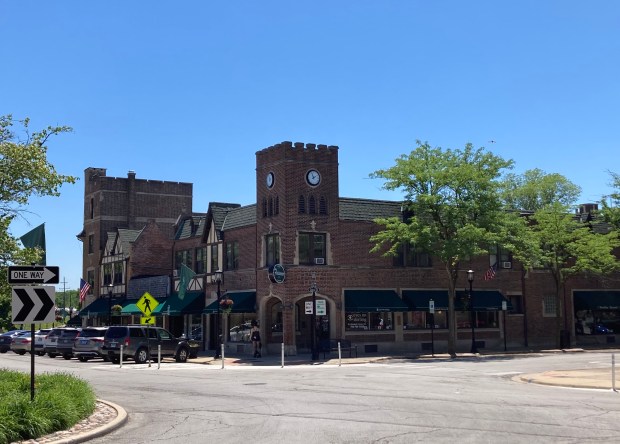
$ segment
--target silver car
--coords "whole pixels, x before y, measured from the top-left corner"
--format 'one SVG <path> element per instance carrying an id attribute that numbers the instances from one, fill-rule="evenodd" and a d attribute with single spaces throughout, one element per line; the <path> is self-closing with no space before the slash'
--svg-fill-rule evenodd
<path id="1" fill-rule="evenodd" d="M 16 335 L 12 337 L 11 343 L 10 347 L 12 351 L 20 355 L 24 355 L 27 352 L 31 352 L 31 347 L 32 339 L 31 332 L 27 331 Z"/>
<path id="2" fill-rule="evenodd" d="M 73 354 L 80 362 L 85 362 L 92 358 L 102 357 L 104 361 L 108 361 L 108 355 L 102 353 L 102 348 L 104 340 L 104 336 L 108 328 L 109 327 L 84 327 L 74 340 L 73 345 Z"/>
<path id="3" fill-rule="evenodd" d="M 52 329 L 41 329 L 35 332 L 35 353 L 40 356 L 42 356 L 45 354 L 44 343 L 45 338 L 49 333 Z"/>

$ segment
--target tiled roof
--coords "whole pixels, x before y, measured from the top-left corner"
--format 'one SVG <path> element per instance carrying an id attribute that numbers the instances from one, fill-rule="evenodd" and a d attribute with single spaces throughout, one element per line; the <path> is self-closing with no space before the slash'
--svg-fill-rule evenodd
<path id="1" fill-rule="evenodd" d="M 204 231 L 206 218 L 206 214 L 194 214 L 181 221 L 175 235 L 175 240 L 185 239 L 193 237 L 201 237 Z"/>
<path id="2" fill-rule="evenodd" d="M 228 230 L 256 224 L 256 204 L 246 206 L 232 209 L 227 213 L 224 221 L 222 225 L 222 230 Z"/>
<path id="3" fill-rule="evenodd" d="M 339 203 L 339 216 L 341 220 L 373 221 L 377 218 L 394 217 L 401 217 L 401 202 L 376 200 L 349 198 L 340 198 Z"/>
<path id="4" fill-rule="evenodd" d="M 118 230 L 119 241 L 121 244 L 123 250 L 127 255 L 131 250 L 131 244 L 135 241 L 142 231 L 143 230 L 132 230 L 120 228 Z"/>

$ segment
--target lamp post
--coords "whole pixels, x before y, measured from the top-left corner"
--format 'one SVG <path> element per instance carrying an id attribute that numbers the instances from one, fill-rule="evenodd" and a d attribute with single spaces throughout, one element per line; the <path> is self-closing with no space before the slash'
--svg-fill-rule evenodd
<path id="1" fill-rule="evenodd" d="M 214 274 L 217 285 L 217 307 L 216 326 L 215 330 L 216 340 L 216 348 L 215 352 L 214 359 L 220 359 L 221 341 L 220 329 L 221 303 L 221 293 L 220 288 L 223 274 L 221 270 L 218 269 Z"/>
<path id="2" fill-rule="evenodd" d="M 108 286 L 109 290 L 108 291 L 108 320 L 107 325 L 111 327 L 111 313 L 113 288 L 113 284 L 111 282 Z"/>
<path id="3" fill-rule="evenodd" d="M 316 276 L 314 272 L 312 275 L 312 281 L 310 289 L 312 292 L 312 304 L 311 327 L 311 347 L 312 349 L 311 360 L 316 362 L 319 358 L 319 353 L 317 348 L 316 333 L 316 293 L 318 290 L 316 283 Z"/>
<path id="4" fill-rule="evenodd" d="M 475 354 L 479 353 L 476 346 L 475 331 L 475 318 L 474 303 L 474 299 L 472 290 L 472 286 L 474 278 L 474 271 L 470 269 L 467 272 L 467 279 L 469 283 L 469 298 L 470 306 L 471 328 L 472 332 L 471 333 L 472 340 L 471 349 L 471 353 Z"/>

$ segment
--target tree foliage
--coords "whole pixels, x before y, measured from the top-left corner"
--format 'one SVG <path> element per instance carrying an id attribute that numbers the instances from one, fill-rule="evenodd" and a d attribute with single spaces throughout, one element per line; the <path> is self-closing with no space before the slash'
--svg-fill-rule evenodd
<path id="1" fill-rule="evenodd" d="M 7 266 L 14 264 L 26 264 L 37 262 L 40 257 L 41 251 L 20 248 L 20 242 L 9 233 L 9 225 L 15 217 L 24 217 L 28 200 L 33 196 L 59 196 L 61 185 L 65 183 L 73 184 L 78 178 L 57 173 L 53 165 L 48 162 L 46 143 L 51 136 L 71 131 L 71 128 L 64 126 L 54 127 L 50 126 L 40 131 L 30 132 L 29 119 L 14 121 L 11 115 L 0 116 L 0 328 L 8 328 L 10 324 L 11 289 L 7 282 Z M 17 136 L 13 129 L 16 124 L 21 124 L 24 137 Z"/>
<path id="2" fill-rule="evenodd" d="M 396 159 L 396 166 L 374 172 L 371 177 L 385 180 L 383 188 L 389 190 L 401 190 L 405 193 L 404 208 L 408 217 L 404 219 L 396 218 L 377 219 L 377 223 L 384 228 L 370 239 L 375 245 L 372 251 L 381 251 L 387 246 L 387 254 L 395 254 L 401 246 L 408 243 L 415 244 L 416 249 L 430 252 L 442 262 L 446 269 L 449 294 L 449 330 L 448 351 L 453 357 L 456 353 L 456 320 L 454 304 L 460 261 L 485 252 L 489 245 L 495 244 L 501 237 L 497 228 L 505 225 L 504 220 L 506 216 L 500 195 L 499 180 L 504 170 L 512 168 L 513 161 L 504 159 L 481 148 L 476 149 L 469 143 L 461 150 L 444 149 L 417 141 L 417 147 L 408 155 L 403 155 Z"/>
<path id="3" fill-rule="evenodd" d="M 613 192 L 601 200 L 601 214 L 602 218 L 616 230 L 620 230 L 620 175 L 613 172 L 609 172 L 612 178 L 611 186 L 615 189 Z"/>

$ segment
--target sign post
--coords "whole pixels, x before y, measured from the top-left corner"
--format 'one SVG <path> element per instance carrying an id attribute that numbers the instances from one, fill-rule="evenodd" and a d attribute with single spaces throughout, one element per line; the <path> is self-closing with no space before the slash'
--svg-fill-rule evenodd
<path id="1" fill-rule="evenodd" d="M 150 344 L 150 335 L 149 326 L 155 324 L 155 320 L 153 316 L 151 316 L 152 313 L 159 304 L 159 303 L 149 292 L 145 292 L 141 298 L 138 301 L 136 305 L 140 309 L 144 316 L 141 319 L 141 324 L 147 324 L 147 344 L 148 366 L 151 367 Z"/>
<path id="2" fill-rule="evenodd" d="M 504 339 L 504 351 L 507 351 L 507 347 L 506 328 L 506 315 L 507 307 L 507 303 L 504 299 L 504 301 L 502 301 L 503 321 Z"/>
<path id="3" fill-rule="evenodd" d="M 429 310 L 431 329 L 431 349 L 432 357 L 434 357 L 434 323 L 435 325 L 434 318 L 435 309 L 434 300 L 430 298 L 429 303 Z"/>

